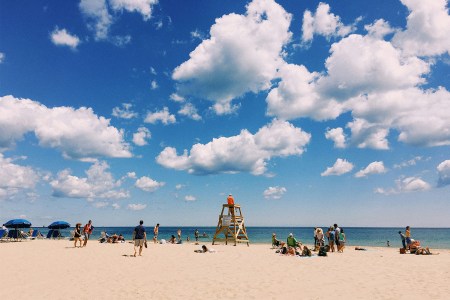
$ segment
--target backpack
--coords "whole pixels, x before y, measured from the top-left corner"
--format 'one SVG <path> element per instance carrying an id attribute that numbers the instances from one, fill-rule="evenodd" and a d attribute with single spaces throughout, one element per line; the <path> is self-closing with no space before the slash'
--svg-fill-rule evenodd
<path id="1" fill-rule="evenodd" d="M 320 247 L 318 254 L 318 256 L 327 256 L 327 253 L 325 247 L 321 246 L 323 247 Z"/>

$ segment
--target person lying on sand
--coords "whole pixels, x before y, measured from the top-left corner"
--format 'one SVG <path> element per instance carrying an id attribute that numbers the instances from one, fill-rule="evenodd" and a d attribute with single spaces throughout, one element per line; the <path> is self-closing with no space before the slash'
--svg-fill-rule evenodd
<path id="1" fill-rule="evenodd" d="M 415 253 L 417 255 L 432 255 L 434 254 L 435 255 L 440 253 L 431 253 L 429 249 L 429 247 L 423 248 L 422 249 L 421 247 L 417 249 Z"/>
<path id="2" fill-rule="evenodd" d="M 364 251 L 368 251 L 366 250 L 368 249 L 364 248 L 358 246 L 354 248 L 356 249 L 354 250 Z"/>
<path id="3" fill-rule="evenodd" d="M 202 245 L 202 249 L 200 250 L 194 250 L 194 252 L 199 253 L 215 253 L 216 251 L 216 250 L 212 248 L 208 248 L 206 245 Z"/>

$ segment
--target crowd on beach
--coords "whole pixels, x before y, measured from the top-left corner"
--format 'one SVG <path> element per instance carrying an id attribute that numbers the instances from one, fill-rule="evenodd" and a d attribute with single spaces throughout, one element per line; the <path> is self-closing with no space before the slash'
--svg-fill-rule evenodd
<path id="1" fill-rule="evenodd" d="M 347 239 L 343 228 L 339 227 L 336 223 L 335 225 L 329 227 L 326 233 L 324 233 L 322 228 L 318 227 L 314 227 L 314 245 L 312 250 L 296 239 L 292 233 L 289 234 L 285 243 L 277 239 L 276 233 L 272 233 L 272 246 L 277 249 L 277 253 L 293 256 L 311 256 L 313 251 L 318 251 L 318 256 L 326 256 L 328 251 L 334 252 L 343 253 Z"/>

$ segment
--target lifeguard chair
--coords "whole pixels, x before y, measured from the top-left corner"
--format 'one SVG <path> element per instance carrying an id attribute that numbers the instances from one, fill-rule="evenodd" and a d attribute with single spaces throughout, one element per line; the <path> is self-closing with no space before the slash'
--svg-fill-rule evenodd
<path id="1" fill-rule="evenodd" d="M 223 206 L 219 219 L 215 234 L 213 238 L 213 246 L 217 242 L 224 241 L 227 246 L 228 242 L 233 240 L 235 247 L 237 243 L 247 243 L 247 246 L 249 246 L 249 242 L 244 221 L 244 217 L 242 214 L 240 205 L 236 204 L 223 204 Z M 224 234 L 224 238 L 219 238 L 220 234 Z"/>

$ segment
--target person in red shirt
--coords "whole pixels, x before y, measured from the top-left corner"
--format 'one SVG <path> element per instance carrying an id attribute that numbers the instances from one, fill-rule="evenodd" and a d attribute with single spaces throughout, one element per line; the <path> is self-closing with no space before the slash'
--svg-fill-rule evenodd
<path id="1" fill-rule="evenodd" d="M 234 199 L 232 195 L 233 194 L 229 194 L 227 198 L 227 201 L 228 205 L 234 205 Z"/>
<path id="2" fill-rule="evenodd" d="M 94 228 L 92 225 L 92 221 L 90 219 L 87 224 L 86 223 L 83 229 L 84 237 L 84 242 L 83 247 L 85 247 L 90 236 L 91 235 Z"/>

